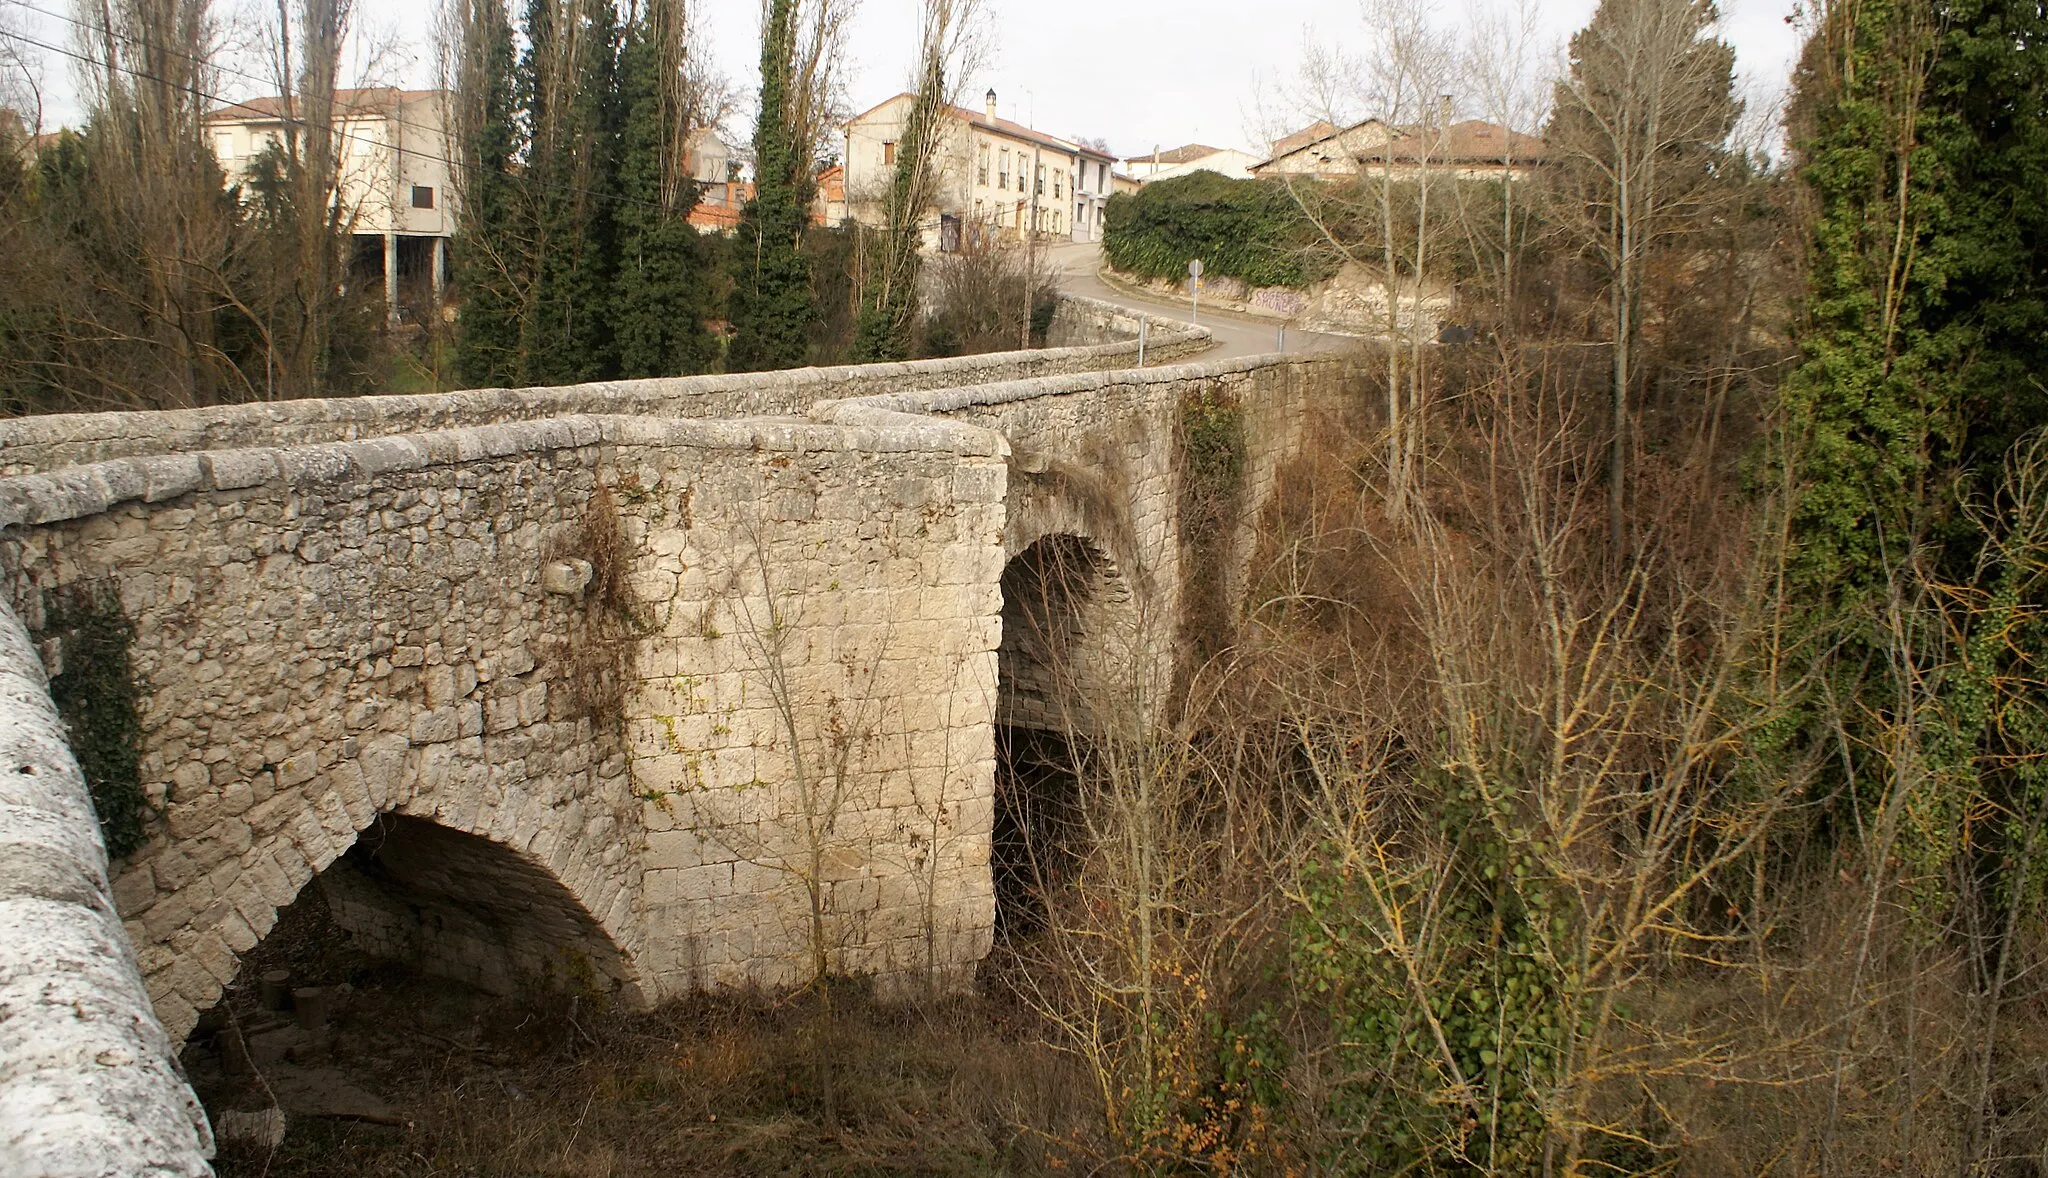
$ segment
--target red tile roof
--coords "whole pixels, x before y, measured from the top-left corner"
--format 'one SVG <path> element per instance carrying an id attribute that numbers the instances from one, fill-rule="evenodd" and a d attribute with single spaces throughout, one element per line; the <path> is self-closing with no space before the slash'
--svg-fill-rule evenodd
<path id="1" fill-rule="evenodd" d="M 1162 165 L 1176 165 L 1195 161 L 1216 154 L 1223 149 L 1201 144 L 1188 144 L 1172 149 L 1156 153 L 1156 159 Z M 1130 158 L 1136 162 L 1149 162 L 1155 158 L 1155 154 L 1145 154 Z"/>
<path id="2" fill-rule="evenodd" d="M 1540 138 L 1480 120 L 1466 120 L 1447 127 L 1432 145 L 1423 143 L 1424 129 L 1416 124 L 1392 127 L 1393 138 L 1389 152 L 1371 151 L 1360 158 L 1405 161 L 1429 160 L 1440 163 L 1500 163 L 1509 158 L 1524 162 L 1538 162 L 1546 156 L 1547 144 Z M 1269 163 L 1379 121 L 1370 119 L 1349 127 L 1306 139 L 1310 132 L 1330 124 L 1320 123 L 1277 143 Z M 1294 146 L 1282 148 L 1291 141 Z"/>
<path id="3" fill-rule="evenodd" d="M 1063 153 L 1082 155 L 1107 162 L 1114 162 L 1114 156 L 1036 130 L 1011 120 L 988 117 L 985 111 L 980 112 L 954 105 L 951 109 L 954 116 L 977 127 L 1013 138 L 1024 140 Z M 848 123 L 857 122 L 890 104 L 914 96 L 906 91 L 881 102 L 851 119 Z"/>
<path id="4" fill-rule="evenodd" d="M 1337 133 L 1341 129 L 1328 120 L 1317 120 L 1308 127 L 1282 138 L 1272 145 L 1272 158 L 1276 159 L 1302 147 L 1321 140 Z"/>
<path id="5" fill-rule="evenodd" d="M 406 90 L 393 87 L 336 89 L 335 96 L 337 109 L 349 113 L 366 113 L 384 110 L 403 104 L 434 96 L 441 92 L 433 90 Z M 208 121 L 274 121 L 282 118 L 285 110 L 285 98 L 273 95 L 230 104 L 216 109 L 208 115 Z"/>

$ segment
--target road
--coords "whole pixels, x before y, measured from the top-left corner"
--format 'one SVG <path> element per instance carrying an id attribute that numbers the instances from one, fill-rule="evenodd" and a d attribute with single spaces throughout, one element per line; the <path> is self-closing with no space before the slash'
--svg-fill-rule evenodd
<path id="1" fill-rule="evenodd" d="M 1187 319 L 1190 309 L 1187 302 L 1133 295 L 1103 282 L 1098 275 L 1102 262 L 1099 242 L 1056 245 L 1049 250 L 1049 261 L 1061 291 L 1179 320 Z M 1202 355 L 1202 359 L 1222 359 L 1271 354 L 1281 350 L 1280 322 L 1205 308 L 1200 311 L 1199 324 L 1213 332 L 1218 347 Z M 1355 346 L 1358 341 L 1348 338 L 1291 329 L 1286 330 L 1284 351 L 1291 353 L 1330 351 Z"/>

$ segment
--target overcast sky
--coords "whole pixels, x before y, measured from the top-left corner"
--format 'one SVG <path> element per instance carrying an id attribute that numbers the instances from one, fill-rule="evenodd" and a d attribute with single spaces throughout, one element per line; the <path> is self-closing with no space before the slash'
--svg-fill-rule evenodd
<path id="1" fill-rule="evenodd" d="M 964 88 L 973 107 L 991 86 L 999 95 L 1000 113 L 1056 135 L 1105 139 L 1118 155 L 1131 156 L 1192 141 L 1260 151 L 1272 126 L 1293 121 L 1284 101 L 1310 35 L 1364 54 L 1369 49 L 1356 0 L 984 0 L 990 11 L 988 64 Z M 857 112 L 903 89 L 909 72 L 918 0 L 860 0 L 848 42 L 848 100 Z M 1753 104 L 1769 104 L 1781 92 L 1798 46 L 1798 32 L 1786 22 L 1795 0 L 1723 0 L 1724 34 L 1737 48 L 1739 70 Z M 432 0 L 356 0 L 362 40 L 392 46 L 378 80 L 427 85 L 432 75 L 430 39 Z M 759 0 L 693 0 L 693 18 L 716 66 L 742 91 L 752 92 L 757 82 Z M 45 13 L 68 13 L 71 0 L 0 0 L 0 25 L 57 44 L 69 46 L 71 27 Z M 75 119 L 66 60 L 45 53 L 46 123 Z M 1597 0 L 1537 0 L 1548 34 L 1559 44 L 1591 14 Z M 1454 29 L 1468 4 L 1488 0 L 1443 0 L 1439 22 Z M 228 77 L 230 97 L 245 97 L 259 88 L 249 79 Z M 729 130 L 744 137 L 749 121 L 744 113 Z"/>

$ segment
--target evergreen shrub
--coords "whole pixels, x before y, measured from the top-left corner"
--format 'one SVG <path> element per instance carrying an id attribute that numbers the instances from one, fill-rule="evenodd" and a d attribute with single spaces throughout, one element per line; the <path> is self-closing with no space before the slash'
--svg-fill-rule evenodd
<path id="1" fill-rule="evenodd" d="M 1201 171 L 1152 184 L 1133 194 L 1115 194 L 1108 203 L 1104 239 L 1105 255 L 1115 269 L 1149 278 L 1184 279 L 1190 259 L 1202 259 L 1206 275 L 1237 278 L 1255 287 L 1279 286 L 1301 288 L 1329 275 L 1328 262 L 1313 255 L 1312 227 L 1291 195 L 1277 181 L 1233 180 L 1212 172 Z"/>

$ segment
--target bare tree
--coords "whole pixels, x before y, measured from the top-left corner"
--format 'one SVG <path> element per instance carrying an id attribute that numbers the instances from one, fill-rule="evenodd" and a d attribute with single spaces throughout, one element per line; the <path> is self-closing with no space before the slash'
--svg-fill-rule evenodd
<path id="1" fill-rule="evenodd" d="M 923 0 L 919 52 L 912 98 L 898 141 L 895 167 L 883 204 L 885 222 L 870 280 L 862 284 L 863 309 L 855 340 L 854 357 L 857 361 L 906 359 L 911 351 L 911 332 L 917 307 L 920 260 L 926 214 L 936 201 L 946 170 L 942 157 L 949 148 L 964 152 L 968 145 L 949 132 L 955 125 L 951 114 L 965 79 L 979 63 L 982 0 Z"/>
<path id="2" fill-rule="evenodd" d="M 1482 117 L 1499 127 L 1498 217 L 1482 216 L 1496 211 L 1473 199 L 1471 185 L 1452 186 L 1475 258 L 1488 276 L 1503 309 L 1515 298 L 1519 262 L 1528 244 L 1526 201 L 1522 198 L 1523 174 L 1535 163 L 1516 132 L 1540 127 L 1547 119 L 1550 79 L 1547 68 L 1551 56 L 1540 39 L 1537 6 L 1530 0 L 1505 0 L 1499 5 L 1475 5 L 1469 16 L 1458 58 L 1461 83 Z"/>
<path id="3" fill-rule="evenodd" d="M 283 132 L 275 163 L 283 173 L 275 178 L 282 190 L 270 213 L 268 229 L 277 237 L 274 260 L 256 280 L 272 285 L 264 327 L 266 394 L 309 397 L 327 389 L 328 360 L 341 299 L 341 249 L 358 210 L 347 207 L 342 190 L 343 126 L 337 106 L 340 67 L 354 0 L 278 0 L 268 48 Z"/>
<path id="4" fill-rule="evenodd" d="M 1600 266 L 1606 281 L 1611 340 L 1609 491 L 1610 542 L 1618 554 L 1624 543 L 1625 479 L 1647 277 L 1652 260 L 1676 238 L 1704 224 L 1726 189 L 1721 177 L 1722 150 L 1741 110 L 1733 95 L 1733 49 L 1710 35 L 1718 16 L 1710 0 L 1604 0 L 1591 21 L 1571 42 L 1571 72 L 1558 83 L 1548 134 L 1556 227 Z"/>
<path id="5" fill-rule="evenodd" d="M 96 275 L 95 323 L 72 332 L 73 339 L 98 331 L 100 361 L 76 364 L 71 374 L 103 384 L 112 399 L 147 405 L 203 404 L 248 391 L 246 384 L 220 347 L 216 317 L 227 293 L 226 266 L 233 218 L 203 129 L 210 95 L 218 90 L 214 59 L 218 30 L 209 0 L 92 0 L 80 6 L 81 82 L 95 132 L 87 140 L 92 178 L 85 196 L 108 256 L 122 260 L 118 268 Z"/>
<path id="6" fill-rule="evenodd" d="M 810 169 L 830 152 L 834 130 L 843 113 L 843 71 L 846 29 L 858 6 L 858 0 L 795 0 L 792 46 L 792 89 L 787 111 L 793 140 L 801 149 L 803 167 Z M 763 28 L 768 20 L 769 0 L 763 0 Z"/>
<path id="7" fill-rule="evenodd" d="M 1348 175 L 1343 183 L 1287 175 L 1288 187 L 1329 251 L 1373 275 L 1382 297 L 1386 396 L 1387 510 L 1402 513 L 1419 479 L 1430 393 L 1426 349 L 1435 339 L 1424 305 L 1433 293 L 1432 268 L 1441 264 L 1435 250 L 1452 220 L 1437 204 L 1448 177 L 1442 166 L 1452 111 L 1448 88 L 1456 58 L 1452 49 L 1432 26 L 1428 9 L 1410 0 L 1369 0 L 1363 10 L 1372 48 L 1360 59 L 1311 45 L 1303 72 L 1307 107 L 1341 129 L 1333 139 L 1333 169 Z M 1346 126 L 1352 112 L 1367 112 L 1365 122 Z"/>

